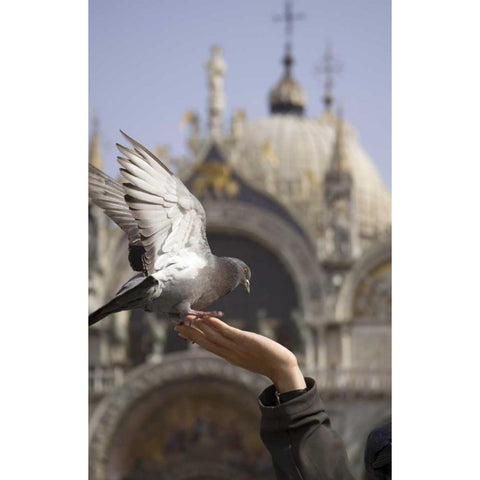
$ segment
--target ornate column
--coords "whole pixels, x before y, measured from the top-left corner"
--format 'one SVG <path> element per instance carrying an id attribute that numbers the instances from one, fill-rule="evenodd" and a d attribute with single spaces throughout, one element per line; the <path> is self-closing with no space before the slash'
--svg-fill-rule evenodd
<path id="1" fill-rule="evenodd" d="M 208 77 L 208 88 L 209 92 L 208 103 L 208 123 L 209 131 L 211 136 L 218 137 L 222 134 L 223 124 L 223 115 L 225 107 L 224 80 L 224 76 L 226 69 L 226 64 L 222 56 L 222 49 L 218 46 L 214 46 L 212 49 L 212 56 L 206 66 Z"/>

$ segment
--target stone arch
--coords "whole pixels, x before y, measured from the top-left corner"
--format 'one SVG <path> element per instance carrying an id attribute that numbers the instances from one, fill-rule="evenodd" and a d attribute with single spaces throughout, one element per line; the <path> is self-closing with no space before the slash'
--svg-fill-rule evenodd
<path id="1" fill-rule="evenodd" d="M 346 278 L 341 288 L 338 298 L 335 311 L 335 320 L 338 322 L 347 322 L 351 320 L 353 316 L 353 307 L 356 290 L 360 283 L 374 268 L 391 259 L 391 241 L 385 241 L 368 250 L 356 263 L 351 271 Z"/>
<path id="2" fill-rule="evenodd" d="M 220 359 L 200 350 L 194 350 L 165 356 L 161 363 L 155 363 L 145 364 L 131 371 L 127 376 L 124 383 L 113 392 L 102 400 L 94 412 L 90 421 L 90 449 L 89 453 L 90 465 L 90 479 L 95 480 L 109 480 L 117 477 L 109 469 L 110 459 L 113 448 L 116 444 L 118 435 L 128 415 L 149 398 L 152 394 L 179 382 L 204 381 L 214 379 L 229 385 L 239 394 L 249 399 L 250 407 L 259 415 L 256 405 L 256 396 L 268 384 L 264 378 L 233 366 Z M 242 473 L 224 475 L 228 470 L 228 466 L 217 465 L 219 479 L 229 478 L 233 480 L 243 480 Z M 179 472 L 179 479 L 199 478 L 193 471 Z M 199 464 L 200 469 L 204 468 Z"/>
<path id="3" fill-rule="evenodd" d="M 389 384 L 390 380 L 391 346 L 391 326 L 380 318 L 391 318 L 387 310 L 390 297 L 389 290 L 375 290 L 375 283 L 372 284 L 370 275 L 378 269 L 375 275 L 379 273 L 384 276 L 389 274 L 388 270 L 392 266 L 386 265 L 391 262 L 391 241 L 385 241 L 374 246 L 360 258 L 346 278 L 338 297 L 334 319 L 341 327 L 342 366 L 344 369 L 359 368 L 368 369 L 370 378 L 376 378 L 376 382 Z M 365 315 L 357 315 L 356 309 L 357 300 L 361 300 L 366 313 Z M 388 272 L 382 272 L 385 267 Z M 380 282 L 379 286 L 385 287 Z"/>

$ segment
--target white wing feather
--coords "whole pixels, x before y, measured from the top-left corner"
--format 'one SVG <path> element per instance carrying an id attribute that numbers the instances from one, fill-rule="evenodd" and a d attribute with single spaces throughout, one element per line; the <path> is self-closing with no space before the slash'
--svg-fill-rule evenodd
<path id="1" fill-rule="evenodd" d="M 206 219 L 203 207 L 184 185 L 163 163 L 144 147 L 126 135 L 122 132 L 127 139 L 133 144 L 134 151 L 117 144 L 117 146 L 124 157 L 119 157 L 118 161 L 122 167 L 120 171 L 127 182 L 122 185 L 125 194 L 125 200 L 139 229 L 141 242 L 146 251 L 145 258 L 145 264 L 148 274 L 152 274 L 164 268 L 181 251 L 185 253 L 193 253 L 205 258 L 211 251 L 206 238 Z"/>
<path id="2" fill-rule="evenodd" d="M 125 193 L 122 185 L 89 163 L 89 195 L 94 204 L 103 209 L 108 216 L 127 234 L 130 244 L 140 244 L 140 233 L 137 223 L 132 215 L 128 206 L 124 199 Z"/>

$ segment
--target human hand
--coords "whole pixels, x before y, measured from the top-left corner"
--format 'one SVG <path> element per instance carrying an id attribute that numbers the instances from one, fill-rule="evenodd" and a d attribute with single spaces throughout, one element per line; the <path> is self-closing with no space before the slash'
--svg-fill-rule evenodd
<path id="1" fill-rule="evenodd" d="M 268 338 L 258 334 L 241 330 L 228 325 L 215 317 L 209 317 L 197 318 L 193 316 L 189 316 L 186 321 L 195 322 L 190 325 L 180 324 L 174 327 L 181 337 L 197 343 L 202 347 L 235 365 L 266 376 L 273 382 L 278 392 L 283 393 L 294 390 L 306 388 L 305 380 L 298 366 L 297 359 L 293 353 L 278 343 Z"/>

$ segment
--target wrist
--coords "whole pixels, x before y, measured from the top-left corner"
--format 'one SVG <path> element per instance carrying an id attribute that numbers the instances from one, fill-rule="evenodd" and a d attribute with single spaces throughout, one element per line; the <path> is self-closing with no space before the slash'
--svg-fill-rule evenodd
<path id="1" fill-rule="evenodd" d="M 282 369 L 274 373 L 270 378 L 274 384 L 277 392 L 280 394 L 288 392 L 295 390 L 301 390 L 306 388 L 306 382 L 300 369 L 297 364 L 296 366 Z"/>

